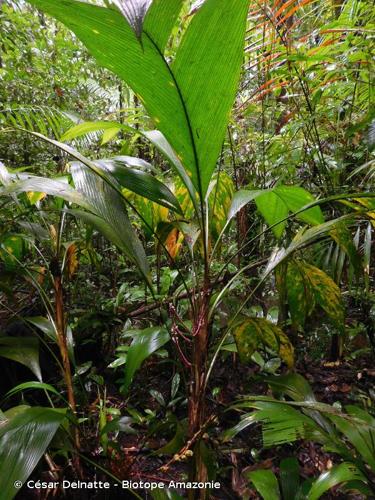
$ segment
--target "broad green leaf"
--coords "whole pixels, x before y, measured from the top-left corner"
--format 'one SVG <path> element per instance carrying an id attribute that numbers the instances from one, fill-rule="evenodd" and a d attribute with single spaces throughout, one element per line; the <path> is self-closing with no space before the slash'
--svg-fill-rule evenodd
<path id="1" fill-rule="evenodd" d="M 165 60 L 160 49 L 164 44 L 177 16 L 178 6 L 168 2 L 168 7 L 173 7 L 170 13 L 172 19 L 161 23 L 158 31 L 157 22 L 167 5 L 151 8 L 144 24 L 140 42 L 134 34 L 134 30 L 140 38 L 139 21 L 134 25 L 132 20 L 141 17 L 124 15 L 131 25 L 119 12 L 71 0 L 66 0 L 61 4 L 51 0 L 29 0 L 32 4 L 52 15 L 72 29 L 99 62 L 125 80 L 139 97 L 152 118 L 173 148 L 182 163 L 191 176 L 193 183 L 203 198 L 207 190 L 225 134 L 229 112 L 234 100 L 241 69 L 248 3 L 244 0 L 233 0 L 230 4 L 225 0 L 207 0 L 191 21 L 178 50 L 172 68 Z"/>
<path id="2" fill-rule="evenodd" d="M 191 21 L 179 47 L 172 68 L 175 79 L 183 100 L 183 105 L 187 112 L 190 143 L 193 153 L 193 162 L 182 154 L 180 159 L 192 174 L 192 179 L 202 198 L 205 196 L 225 136 L 230 110 L 234 101 L 241 70 L 248 4 L 247 0 L 206 0 Z M 168 136 L 160 126 L 160 128 L 169 140 Z"/>
<path id="3" fill-rule="evenodd" d="M 255 200 L 257 197 L 265 192 L 264 190 L 249 190 L 241 189 L 234 194 L 231 205 L 228 215 L 228 220 L 231 220 L 244 206 L 250 202 Z"/>
<path id="4" fill-rule="evenodd" d="M 277 479 L 274 473 L 271 470 L 266 469 L 262 470 L 258 470 L 252 471 L 246 474 L 264 500 L 280 500 L 281 496 Z"/>
<path id="5" fill-rule="evenodd" d="M 272 230 L 277 238 L 281 237 L 286 226 L 286 220 L 289 212 L 288 207 L 282 198 L 273 191 L 268 191 L 257 196 L 255 200 L 257 207 L 269 226 L 273 226 Z"/>
<path id="6" fill-rule="evenodd" d="M 25 482 L 31 474 L 45 452 L 65 416 L 64 411 L 47 408 L 34 407 L 34 408 L 24 407 L 11 416 L 10 412 L 5 413 L 7 420 L 0 422 L 0 486 L 1 496 L 3 500 L 11 500 L 19 491 L 14 486 L 15 481 Z"/>
<path id="7" fill-rule="evenodd" d="M 127 352 L 127 358 L 125 368 L 125 374 L 124 383 L 122 387 L 123 392 L 127 392 L 133 379 L 135 373 L 140 367 L 144 360 L 168 342 L 170 338 L 166 329 L 161 327 L 150 327 L 136 333 L 129 349 Z"/>
<path id="8" fill-rule="evenodd" d="M 39 361 L 39 344 L 38 339 L 31 337 L 8 337 L 4 336 L 0 338 L 0 357 L 4 357 L 22 364 L 31 370 L 40 382 L 42 381 L 42 376 Z"/>
<path id="9" fill-rule="evenodd" d="M 308 191 L 301 187 L 297 186 L 287 186 L 281 185 L 274 188 L 274 192 L 280 197 L 288 207 L 289 211 L 293 213 L 299 211 L 304 207 L 315 201 L 315 199 Z M 319 206 L 317 206 L 306 210 L 298 214 L 297 218 L 305 222 L 310 225 L 317 225 L 324 222 L 324 218 L 321 210 Z"/>
<path id="10" fill-rule="evenodd" d="M 233 334 L 236 342 L 237 348 L 241 362 L 247 363 L 251 361 L 251 357 L 261 343 L 268 347 L 278 354 L 285 362 L 289 368 L 293 367 L 294 361 L 294 349 L 288 338 L 282 330 L 276 325 L 263 318 L 247 318 L 238 326 L 234 328 Z"/>
<path id="11" fill-rule="evenodd" d="M 274 233 L 277 238 L 281 237 L 287 223 L 286 219 L 288 215 L 297 212 L 296 218 L 310 225 L 316 225 L 321 224 L 325 221 L 320 208 L 317 206 L 301 211 L 304 207 L 309 205 L 315 201 L 314 197 L 306 190 L 298 186 L 287 186 L 281 185 L 274 188 L 265 190 L 241 190 L 237 192 L 233 198 L 228 218 L 230 219 L 249 202 L 255 200 L 258 209 L 269 225 L 271 226 Z"/>
<path id="12" fill-rule="evenodd" d="M 325 493 L 335 486 L 350 481 L 360 481 L 366 483 L 368 482 L 360 470 L 352 463 L 343 462 L 339 465 L 333 467 L 329 470 L 321 474 L 313 484 L 307 496 L 307 500 L 317 500 Z"/>

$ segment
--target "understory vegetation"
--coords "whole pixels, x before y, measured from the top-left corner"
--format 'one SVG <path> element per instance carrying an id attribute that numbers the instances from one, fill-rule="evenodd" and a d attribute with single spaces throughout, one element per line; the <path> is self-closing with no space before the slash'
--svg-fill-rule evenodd
<path id="1" fill-rule="evenodd" d="M 0 499 L 67 498 L 237 499 L 295 500 L 375 498 L 375 313 L 374 262 L 375 196 L 374 1 L 363 0 L 0 0 Z"/>

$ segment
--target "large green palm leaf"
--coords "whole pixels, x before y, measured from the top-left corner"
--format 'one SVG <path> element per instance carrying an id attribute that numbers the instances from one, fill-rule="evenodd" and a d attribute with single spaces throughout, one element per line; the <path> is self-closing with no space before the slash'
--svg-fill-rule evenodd
<path id="1" fill-rule="evenodd" d="M 103 8 L 73 0 L 58 2 L 54 0 L 28 0 L 33 4 L 62 22 L 73 31 L 86 46 L 99 63 L 114 72 L 128 84 L 139 97 L 153 120 L 173 148 L 203 200 L 225 135 L 225 130 L 240 74 L 248 4 L 247 0 L 207 0 L 195 15 L 189 25 L 178 50 L 173 64 L 169 65 L 162 52 L 178 13 L 178 3 L 167 0 L 154 1 L 148 11 L 144 21 L 142 34 L 137 33 L 140 24 L 129 23 L 129 15 L 125 16 L 115 9 Z"/>

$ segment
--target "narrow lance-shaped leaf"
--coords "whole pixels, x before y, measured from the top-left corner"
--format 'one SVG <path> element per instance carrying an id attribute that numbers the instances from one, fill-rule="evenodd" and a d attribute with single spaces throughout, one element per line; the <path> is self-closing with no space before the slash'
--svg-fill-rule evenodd
<path id="1" fill-rule="evenodd" d="M 365 462 L 375 471 L 375 420 L 369 413 L 362 409 L 353 405 L 348 405 L 345 409 L 349 415 L 353 416 L 358 420 L 356 424 L 347 420 L 346 418 L 339 416 L 330 416 L 331 420 L 335 423 L 336 426 L 354 446 L 360 454 Z"/>
<path id="2" fill-rule="evenodd" d="M 9 391 L 5 394 L 4 399 L 11 397 L 20 392 L 28 390 L 39 390 L 48 391 L 61 398 L 62 397 L 61 393 L 57 391 L 54 387 L 49 384 L 37 381 L 31 381 L 29 382 L 25 382 L 18 385 L 14 387 Z"/>
<path id="3" fill-rule="evenodd" d="M 298 459 L 294 457 L 281 460 L 280 465 L 280 479 L 282 494 L 283 499 L 298 499 L 298 493 L 300 486 L 300 481 L 299 466 Z"/>

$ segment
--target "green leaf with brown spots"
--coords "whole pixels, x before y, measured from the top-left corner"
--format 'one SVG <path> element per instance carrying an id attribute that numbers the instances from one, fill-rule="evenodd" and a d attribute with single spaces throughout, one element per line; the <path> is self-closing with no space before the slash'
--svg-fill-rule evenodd
<path id="1" fill-rule="evenodd" d="M 247 318 L 239 325 L 234 329 L 233 334 L 236 342 L 237 348 L 241 362 L 248 363 L 251 361 L 251 357 L 258 347 L 262 345 L 269 348 L 279 355 L 282 360 L 286 363 L 289 368 L 292 368 L 294 364 L 294 351 L 293 347 L 285 333 L 276 325 L 263 318 Z"/>
<path id="2" fill-rule="evenodd" d="M 343 329 L 345 316 L 344 315 L 344 308 L 340 289 L 337 285 L 325 272 L 310 264 L 304 263 L 303 266 L 305 276 L 311 287 L 312 288 L 316 303 L 323 309 L 332 321 L 339 329 Z"/>
<path id="3" fill-rule="evenodd" d="M 305 279 L 304 274 L 299 267 L 298 262 L 292 260 L 288 265 L 286 277 L 287 294 L 289 309 L 292 321 L 294 327 L 300 326 L 303 327 L 306 319 L 311 313 L 315 306 L 315 300 L 311 289 Z"/>
<path id="4" fill-rule="evenodd" d="M 316 306 L 322 308 L 336 327 L 343 330 L 344 324 L 344 307 L 342 302 L 341 291 L 335 282 L 322 270 L 303 261 L 296 261 L 289 262 L 287 274 L 287 291 L 289 308 L 292 320 L 295 325 L 303 326 L 306 318 L 312 313 Z"/>

